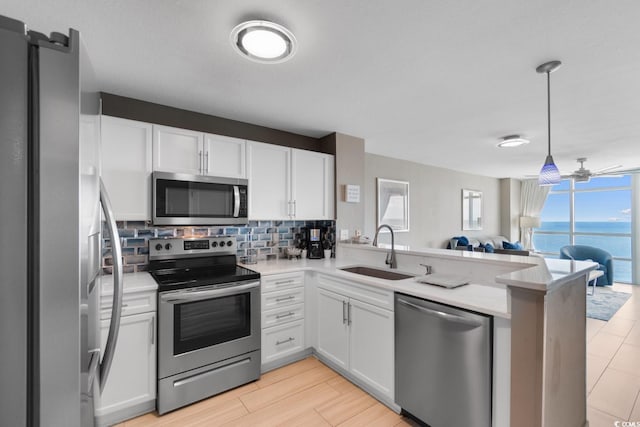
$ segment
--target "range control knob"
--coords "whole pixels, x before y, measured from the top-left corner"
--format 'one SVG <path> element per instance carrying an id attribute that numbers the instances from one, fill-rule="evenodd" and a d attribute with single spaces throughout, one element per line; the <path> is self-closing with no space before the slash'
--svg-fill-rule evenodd
<path id="1" fill-rule="evenodd" d="M 215 241 L 214 241 L 211 243 L 211 247 L 214 248 L 218 246 L 218 243 Z"/>
<path id="2" fill-rule="evenodd" d="M 165 246 L 166 251 L 167 250 L 170 250 L 172 248 L 172 244 L 171 243 L 167 243 Z"/>
<path id="3" fill-rule="evenodd" d="M 157 245 L 156 243 L 155 249 L 158 251 L 162 250 L 163 247 L 162 244 L 158 243 Z"/>
<path id="4" fill-rule="evenodd" d="M 232 241 L 228 241 L 227 243 L 227 247 L 228 245 L 229 247 L 233 245 L 233 242 Z"/>
<path id="5" fill-rule="evenodd" d="M 225 242 L 224 241 L 220 241 L 219 245 L 221 246 L 219 247 L 224 247 L 225 246 Z"/>

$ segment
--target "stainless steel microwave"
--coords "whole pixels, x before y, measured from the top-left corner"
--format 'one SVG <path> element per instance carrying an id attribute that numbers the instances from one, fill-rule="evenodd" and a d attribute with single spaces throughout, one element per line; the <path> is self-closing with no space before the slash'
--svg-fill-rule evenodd
<path id="1" fill-rule="evenodd" d="M 153 172 L 152 179 L 153 193 L 153 223 L 157 225 L 215 225 L 246 224 L 248 220 L 248 181 L 243 179 L 160 172 Z"/>

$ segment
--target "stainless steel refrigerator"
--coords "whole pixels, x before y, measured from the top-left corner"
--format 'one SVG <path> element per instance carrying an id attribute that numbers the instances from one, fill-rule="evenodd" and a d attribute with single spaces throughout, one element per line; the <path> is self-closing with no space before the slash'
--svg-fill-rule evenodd
<path id="1" fill-rule="evenodd" d="M 122 275 L 121 264 L 115 265 L 113 320 L 103 356 L 100 352 L 98 316 L 102 217 L 100 201 L 106 202 L 106 193 L 101 193 L 99 151 L 99 99 L 93 83 L 91 68 L 76 31 L 70 30 L 68 34 L 54 33 L 48 36 L 28 29 L 22 22 L 0 16 L 0 426 L 36 426 L 69 427 L 94 425 L 93 397 L 106 383 L 119 327 Z M 121 255 L 115 223 L 105 202 L 105 222 L 110 226 L 114 260 L 119 261 Z"/>

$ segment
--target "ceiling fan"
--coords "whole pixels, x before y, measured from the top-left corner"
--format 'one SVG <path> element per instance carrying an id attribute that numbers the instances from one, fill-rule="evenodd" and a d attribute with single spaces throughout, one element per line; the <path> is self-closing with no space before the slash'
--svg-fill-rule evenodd
<path id="1" fill-rule="evenodd" d="M 620 169 L 623 165 L 612 165 L 592 172 L 584 167 L 584 164 L 588 159 L 583 157 L 575 159 L 580 163 L 580 167 L 572 173 L 568 175 L 562 175 L 562 179 L 569 178 L 573 178 L 577 182 L 588 182 L 590 178 L 596 176 L 617 175 L 621 175 L 640 172 L 640 168 L 624 169 Z"/>
<path id="2" fill-rule="evenodd" d="M 580 166 L 579 168 L 570 174 L 565 174 L 561 175 L 562 179 L 572 178 L 577 182 L 588 182 L 591 177 L 600 176 L 605 176 L 622 175 L 634 173 L 640 173 L 640 168 L 619 169 L 623 166 L 621 165 L 614 165 L 599 169 L 593 172 L 583 166 L 587 159 L 588 158 L 583 157 L 576 159 Z M 538 175 L 530 175 L 532 178 Z"/>

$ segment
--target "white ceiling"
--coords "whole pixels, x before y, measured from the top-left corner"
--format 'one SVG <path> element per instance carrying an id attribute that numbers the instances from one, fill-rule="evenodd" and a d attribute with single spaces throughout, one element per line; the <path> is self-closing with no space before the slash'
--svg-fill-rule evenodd
<path id="1" fill-rule="evenodd" d="M 24 21 L 30 28 L 47 33 L 72 27 L 81 31 L 103 91 L 318 137 L 335 131 L 365 138 L 367 152 L 495 177 L 517 177 L 538 173 L 546 154 L 546 79 L 534 71 L 541 62 L 559 58 L 564 65 L 552 75 L 552 153 L 563 174 L 577 168 L 576 157 L 589 157 L 586 167 L 593 170 L 620 163 L 626 168 L 640 166 L 640 3 L 636 0 L 483 0 L 432 1 L 428 0 L 225 0 L 3 0 L 0 13 Z M 269 19 L 287 26 L 298 38 L 299 51 L 291 61 L 276 65 L 259 64 L 240 57 L 230 46 L 229 33 L 234 26 L 247 19 Z M 499 137 L 517 132 L 532 140 L 528 146 L 512 149 L 496 149 Z"/>

